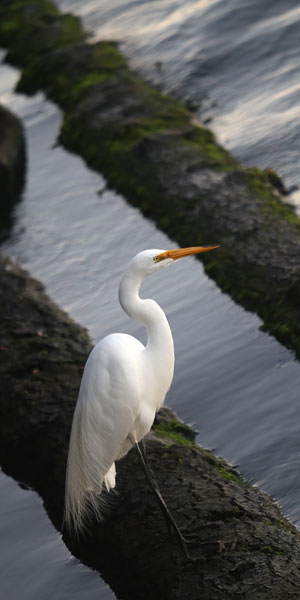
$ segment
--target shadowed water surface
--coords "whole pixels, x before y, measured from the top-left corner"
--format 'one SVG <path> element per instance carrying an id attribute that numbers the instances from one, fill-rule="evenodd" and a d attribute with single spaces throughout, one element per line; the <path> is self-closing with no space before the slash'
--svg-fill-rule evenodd
<path id="1" fill-rule="evenodd" d="M 0 472 L 0 558 L 1 598 L 16 600 L 31 600 L 35 599 L 50 600 L 67 600 L 74 598 L 92 600 L 111 600 L 114 596 L 108 587 L 100 580 L 98 575 L 83 565 L 69 553 L 57 532 L 46 516 L 41 500 L 35 492 L 21 489 L 13 480 Z"/>

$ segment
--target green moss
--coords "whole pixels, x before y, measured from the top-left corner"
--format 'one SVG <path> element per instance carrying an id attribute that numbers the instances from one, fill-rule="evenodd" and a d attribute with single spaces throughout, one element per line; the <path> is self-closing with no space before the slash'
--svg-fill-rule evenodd
<path id="1" fill-rule="evenodd" d="M 281 178 L 276 172 L 271 169 L 266 169 L 265 172 L 267 175 L 270 182 L 274 187 L 278 189 L 280 193 L 286 194 L 287 192 L 282 179 Z"/>
<path id="2" fill-rule="evenodd" d="M 275 517 L 274 520 L 276 524 L 277 524 L 280 529 L 289 529 L 289 526 L 287 522 L 286 522 L 282 519 Z"/>
<path id="3" fill-rule="evenodd" d="M 258 168 L 252 168 L 247 170 L 246 177 L 246 182 L 249 188 L 256 197 L 258 197 L 264 201 L 261 206 L 261 211 L 265 214 L 269 216 L 275 215 L 279 216 L 295 225 L 299 226 L 300 230 L 300 219 L 296 214 L 292 206 L 282 202 L 278 195 L 276 188 L 278 189 L 280 179 L 275 173 L 271 172 L 272 176 L 270 178 L 270 171 L 265 171 Z"/>
<path id="4" fill-rule="evenodd" d="M 67 45 L 76 43 L 83 40 L 87 37 L 81 28 L 79 19 L 70 14 L 61 14 L 53 3 L 43 0 L 22 0 L 0 7 L 0 43 L 11 46 L 7 57 L 9 61 L 17 64 L 28 65 L 32 61 L 36 60 L 43 54 Z"/>
<path id="5" fill-rule="evenodd" d="M 223 460 L 218 458 L 213 455 L 211 451 L 207 450 L 201 448 L 201 452 L 203 457 L 206 461 L 217 469 L 219 473 L 225 480 L 232 481 L 236 483 L 242 487 L 248 487 L 248 484 L 242 478 L 239 474 L 232 469 L 229 469 L 226 465 Z M 236 508 L 237 511 L 240 511 L 240 508 Z"/>
<path id="6" fill-rule="evenodd" d="M 225 171 L 230 171 L 239 167 L 239 164 L 227 150 L 221 146 L 217 144 L 214 134 L 206 128 L 201 126 L 194 126 L 190 131 L 185 134 L 183 143 L 188 147 L 190 147 L 198 151 L 200 156 L 205 160 L 205 164 L 217 169 L 221 169 Z"/>
<path id="7" fill-rule="evenodd" d="M 271 333 L 279 341 L 289 348 L 293 348 L 297 357 L 300 358 L 300 330 L 299 323 L 296 324 L 294 319 L 286 313 L 282 315 L 282 321 L 278 321 L 270 319 L 270 315 L 266 315 L 266 319 L 262 329 Z M 285 317 L 286 322 L 282 322 Z"/>
<path id="8" fill-rule="evenodd" d="M 247 484 L 238 474 L 228 470 L 223 466 L 219 466 L 218 469 L 219 472 L 224 479 L 235 482 L 236 483 L 242 487 L 247 487 Z"/>
<path id="9" fill-rule="evenodd" d="M 62 72 L 60 81 L 55 81 L 55 87 L 52 91 L 52 94 L 56 96 L 56 100 L 63 106 L 71 108 L 77 104 L 84 96 L 89 89 L 94 86 L 109 81 L 113 76 L 110 71 L 92 71 L 85 77 L 81 79 L 76 83 L 76 81 L 71 82 Z"/>
<path id="10" fill-rule="evenodd" d="M 94 85 L 108 80 L 110 76 L 105 73 L 97 71 L 94 71 L 86 76 L 86 77 L 79 82 L 72 92 L 72 94 L 76 95 L 87 88 Z"/>
<path id="11" fill-rule="evenodd" d="M 119 51 L 116 42 L 102 41 L 97 43 L 93 47 L 93 53 L 95 61 L 101 71 L 105 71 L 116 72 L 122 70 L 129 71 L 128 66 L 126 60 Z"/>
<path id="12" fill-rule="evenodd" d="M 158 436 L 172 440 L 175 444 L 183 446 L 192 446 L 195 444 L 194 443 L 186 438 L 182 435 L 178 433 L 172 431 L 168 431 L 160 426 L 156 426 L 158 427 L 155 427 L 155 432 Z"/>
<path id="13" fill-rule="evenodd" d="M 169 453 L 167 452 L 165 452 L 162 454 L 162 458 L 167 459 L 169 458 Z"/>
<path id="14" fill-rule="evenodd" d="M 284 521 L 284 519 L 276 517 L 272 517 L 272 521 L 268 520 L 264 520 L 263 523 L 268 526 L 276 526 L 280 529 L 284 529 L 289 530 L 290 528 L 290 524 L 286 521 Z"/>
<path id="15" fill-rule="evenodd" d="M 64 119 L 60 138 L 68 147 L 79 150 L 84 153 L 85 158 L 89 165 L 96 169 L 104 170 L 109 183 L 123 193 L 132 198 L 132 191 L 134 190 L 135 203 L 140 205 L 141 210 L 148 205 L 148 201 L 155 191 L 153 187 L 157 181 L 151 165 L 150 169 L 146 160 L 142 166 L 136 159 L 140 144 L 146 138 L 179 127 L 181 123 L 176 120 L 178 115 L 169 114 L 165 116 L 137 116 L 125 122 L 114 124 L 109 122 L 107 127 L 103 124 L 101 135 L 101 146 L 98 139 L 94 141 L 90 136 L 87 144 L 83 144 L 83 132 L 78 129 L 78 123 L 74 124 L 72 114 Z M 153 209 L 153 202 L 150 203 Z"/>
<path id="16" fill-rule="evenodd" d="M 202 455 L 205 460 L 210 464 L 216 467 L 220 466 L 220 460 L 215 457 L 212 453 L 211 451 L 201 448 Z"/>
<path id="17" fill-rule="evenodd" d="M 45 0 L 21 0 L 5 4 L 0 6 L 0 40 L 2 44 L 8 45 L 12 43 L 17 36 L 22 35 L 26 35 L 29 27 L 35 28 L 36 30 L 43 25 L 45 18 L 47 18 L 59 15 L 59 11 L 53 3 Z"/>
<path id="18" fill-rule="evenodd" d="M 19 22 L 15 20 L 5 20 L 1 21 L 0 19 L 0 40 L 3 45 L 7 45 L 10 41 L 17 33 L 19 29 Z"/>
<path id="19" fill-rule="evenodd" d="M 174 443 L 179 445 L 186 446 L 195 446 L 193 439 L 193 430 L 187 425 L 175 419 L 171 419 L 165 422 L 154 423 L 153 428 L 154 432 L 159 436 L 171 439 Z"/>
<path id="20" fill-rule="evenodd" d="M 300 232 L 300 220 L 296 213 L 295 214 L 294 208 L 286 203 L 283 203 L 280 199 L 275 197 L 276 196 L 272 196 L 268 198 L 268 202 L 263 208 L 263 212 L 268 214 L 269 216 L 273 216 L 276 214 L 284 220 L 288 221 L 299 228 Z"/>
<path id="21" fill-rule="evenodd" d="M 261 551 L 266 554 L 271 555 L 282 555 L 286 553 L 286 551 L 283 547 L 277 546 L 267 546 L 267 545 L 261 547 Z"/>

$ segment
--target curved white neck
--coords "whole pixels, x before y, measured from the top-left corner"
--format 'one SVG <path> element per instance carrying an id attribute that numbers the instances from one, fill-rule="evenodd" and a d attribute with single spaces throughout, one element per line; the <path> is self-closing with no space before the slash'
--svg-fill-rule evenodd
<path id="1" fill-rule="evenodd" d="M 136 273 L 127 271 L 122 278 L 119 289 L 119 300 L 122 307 L 128 316 L 143 323 L 147 329 L 148 337 L 146 348 L 147 353 L 151 354 L 158 361 L 165 361 L 174 363 L 174 347 L 172 333 L 167 319 L 163 311 L 157 303 L 151 299 L 141 299 L 139 295 L 140 288 L 143 278 Z"/>

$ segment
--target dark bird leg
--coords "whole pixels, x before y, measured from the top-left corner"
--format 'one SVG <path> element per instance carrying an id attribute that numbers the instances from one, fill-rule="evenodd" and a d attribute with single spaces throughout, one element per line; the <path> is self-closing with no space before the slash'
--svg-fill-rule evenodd
<path id="1" fill-rule="evenodd" d="M 173 528 L 175 534 L 184 551 L 187 558 L 190 559 L 186 541 L 179 529 L 162 496 L 155 478 L 151 468 L 146 457 L 145 443 L 143 439 L 140 444 L 136 442 L 135 445 L 138 454 L 141 461 L 142 465 L 147 481 L 156 497 L 164 517 L 167 524 L 168 529 Z"/>

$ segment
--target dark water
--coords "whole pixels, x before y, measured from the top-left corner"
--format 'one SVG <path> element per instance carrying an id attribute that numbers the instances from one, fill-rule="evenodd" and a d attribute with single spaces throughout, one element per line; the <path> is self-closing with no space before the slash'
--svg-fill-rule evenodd
<path id="1" fill-rule="evenodd" d="M 199 441 L 240 466 L 241 473 L 272 494 L 282 504 L 284 511 L 296 524 L 300 525 L 299 487 L 300 439 L 300 366 L 290 353 L 269 336 L 259 331 L 260 320 L 236 305 L 205 276 L 201 264 L 194 259 L 188 259 L 144 282 L 143 294 L 155 297 L 167 313 L 174 336 L 176 355 L 176 371 L 168 402 L 181 417 L 195 424 L 200 431 Z M 76 319 L 87 326 L 94 341 L 111 331 L 126 331 L 144 339 L 143 329 L 123 314 L 117 302 L 117 288 L 121 274 L 132 255 L 146 247 L 169 248 L 176 245 L 120 197 L 108 190 L 102 177 L 88 170 L 81 159 L 54 146 L 61 114 L 40 94 L 30 99 L 10 93 L 18 74 L 13 70 L 2 66 L 0 76 L 0 99 L 23 117 L 27 131 L 29 151 L 29 170 L 24 200 L 16 209 L 14 233 L 3 249 L 44 283 L 49 294 Z M 268 132 L 271 140 L 269 157 L 280 156 L 275 141 L 279 124 L 279 111 L 261 117 L 261 127 L 266 121 L 266 131 L 256 138 L 251 125 L 243 131 L 243 120 L 254 120 L 258 110 L 264 110 L 260 101 L 254 102 L 262 88 L 261 81 L 271 86 L 265 95 L 274 98 L 282 89 L 280 76 L 277 89 L 273 75 L 278 53 L 276 44 L 273 50 L 273 69 L 270 73 L 271 50 L 265 45 L 266 67 L 262 65 L 263 45 L 276 27 L 284 39 L 292 21 L 289 14 L 295 4 L 287 3 L 280 10 L 279 3 L 267 4 L 246 3 L 234 13 L 235 2 L 121 2 L 85 2 L 82 10 L 87 20 L 105 37 L 123 39 L 125 49 L 135 63 L 153 78 L 162 76 L 154 66 L 155 61 L 162 61 L 163 86 L 187 97 L 205 98 L 205 111 L 213 116 L 212 126 L 224 127 L 229 145 L 236 139 L 235 153 L 239 154 L 243 141 L 246 152 L 252 147 L 255 157 Z M 3 474 L 0 479 L 1 494 L 0 521 L 2 587 L 8 599 L 44 597 L 69 598 L 108 598 L 113 596 L 101 580 L 71 557 L 49 522 L 37 494 L 22 490 Z M 294 133 L 299 125 L 295 117 L 298 109 L 288 85 L 280 103 L 282 124 L 286 118 L 286 133 L 293 130 L 282 107 L 294 117 Z M 291 34 L 282 60 L 287 74 L 293 72 L 293 38 Z M 242 84 L 234 73 L 242 72 L 248 59 L 257 70 Z M 251 55 L 251 47 L 261 31 L 260 60 Z M 290 168 L 297 151 L 293 135 L 290 139 L 290 158 L 286 163 Z M 82 7 L 82 2 L 59 2 L 71 9 Z M 269 131 L 268 117 L 274 120 L 274 129 Z M 242 31 L 245 20 L 249 23 L 249 31 Z M 210 68 L 202 68 L 210 60 Z"/>
<path id="2" fill-rule="evenodd" d="M 60 537 L 48 519 L 42 505 L 41 499 L 33 491 L 23 490 L 11 479 L 0 472 L 0 580 L 1 598 L 9 600 L 68 600 L 72 598 L 94 600 L 108 600 L 114 597 L 107 586 L 99 579 L 98 575 L 77 561 L 66 548 Z"/>

